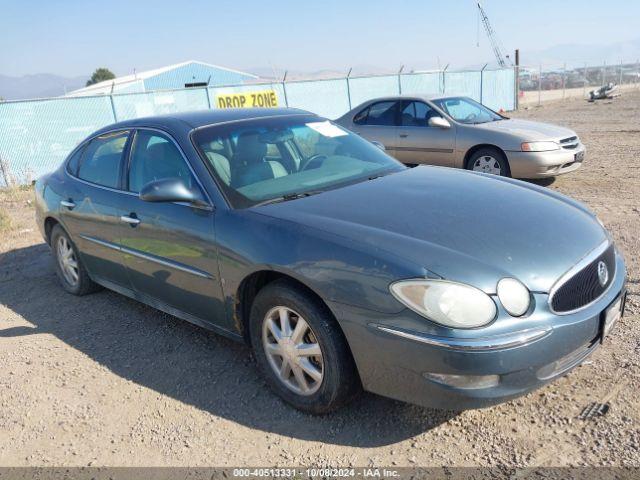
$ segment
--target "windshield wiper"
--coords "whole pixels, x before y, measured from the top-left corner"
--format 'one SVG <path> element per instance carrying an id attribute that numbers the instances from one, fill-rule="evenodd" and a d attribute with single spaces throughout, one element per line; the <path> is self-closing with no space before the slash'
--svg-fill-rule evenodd
<path id="1" fill-rule="evenodd" d="M 395 173 L 395 170 L 388 170 L 380 173 L 374 174 L 368 177 L 367 176 L 367 180 L 374 180 L 378 178 L 386 176 L 390 174 Z"/>
<path id="2" fill-rule="evenodd" d="M 319 191 L 297 192 L 291 193 L 265 200 L 257 203 L 252 206 L 260 206 L 288 201 L 306 197 L 317 194 L 322 192 L 324 190 L 317 190 Z"/>

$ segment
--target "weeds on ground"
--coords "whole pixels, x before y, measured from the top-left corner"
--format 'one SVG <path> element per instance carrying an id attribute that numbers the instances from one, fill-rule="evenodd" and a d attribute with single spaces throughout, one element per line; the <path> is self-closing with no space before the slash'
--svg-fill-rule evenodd
<path id="1" fill-rule="evenodd" d="M 0 188 L 0 205 L 4 203 L 12 203 L 29 200 L 33 198 L 33 185 L 23 185 L 21 186 L 16 186 Z"/>
<path id="2" fill-rule="evenodd" d="M 7 212 L 3 209 L 0 208 L 0 232 L 5 232 L 11 229 L 12 227 L 12 222 L 11 218 Z"/>

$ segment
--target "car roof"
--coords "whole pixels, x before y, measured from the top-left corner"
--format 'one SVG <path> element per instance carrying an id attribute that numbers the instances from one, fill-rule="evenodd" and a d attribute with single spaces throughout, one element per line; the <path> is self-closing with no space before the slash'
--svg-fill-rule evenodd
<path id="1" fill-rule="evenodd" d="M 171 128 L 191 129 L 233 121 L 261 118 L 266 118 L 275 116 L 298 115 L 304 114 L 309 115 L 313 113 L 304 110 L 292 108 L 243 108 L 241 109 L 217 109 L 194 111 L 179 112 L 161 115 L 151 116 L 127 120 L 112 124 L 101 130 L 112 130 L 122 128 L 132 128 L 146 126 L 151 126 Z"/>

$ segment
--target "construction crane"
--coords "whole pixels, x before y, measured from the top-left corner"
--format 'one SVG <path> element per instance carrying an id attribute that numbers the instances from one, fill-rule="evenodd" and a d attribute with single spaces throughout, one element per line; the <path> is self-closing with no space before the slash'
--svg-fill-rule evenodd
<path id="1" fill-rule="evenodd" d="M 495 56 L 498 63 L 504 69 L 507 65 L 505 58 L 509 58 L 503 55 L 501 45 L 490 23 L 489 19 L 481 5 L 480 2 L 477 2 L 479 13 L 481 19 L 488 38 L 490 42 Z"/>

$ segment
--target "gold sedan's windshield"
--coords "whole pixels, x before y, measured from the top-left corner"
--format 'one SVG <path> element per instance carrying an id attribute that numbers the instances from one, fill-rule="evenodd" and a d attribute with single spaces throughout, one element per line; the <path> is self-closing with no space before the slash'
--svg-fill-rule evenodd
<path id="1" fill-rule="evenodd" d="M 433 103 L 457 122 L 468 124 L 478 124 L 501 120 L 505 118 L 481 104 L 467 97 L 450 97 L 433 100 Z"/>
<path id="2" fill-rule="evenodd" d="M 208 163 L 225 195 L 234 208 L 245 208 L 253 205 L 286 200 L 308 195 L 404 169 L 402 165 L 375 146 L 358 136 L 326 120 L 310 115 L 297 115 L 293 116 L 268 117 L 223 125 L 202 128 L 195 131 L 192 137 L 202 156 Z"/>

